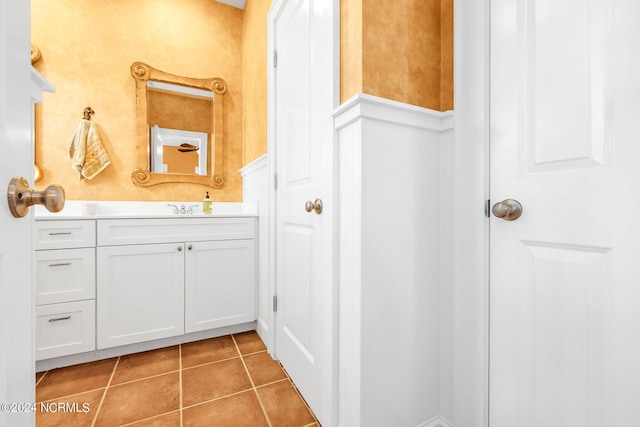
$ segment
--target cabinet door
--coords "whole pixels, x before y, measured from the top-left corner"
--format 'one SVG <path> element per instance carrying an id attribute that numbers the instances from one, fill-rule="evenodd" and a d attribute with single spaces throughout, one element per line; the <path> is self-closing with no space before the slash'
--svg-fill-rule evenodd
<path id="1" fill-rule="evenodd" d="M 97 344 L 99 349 L 174 336 L 184 334 L 184 244 L 165 244 L 98 247 L 97 252 Z"/>
<path id="2" fill-rule="evenodd" d="M 51 304 L 56 303 L 91 299 L 95 298 L 95 248 L 80 248 L 76 249 L 67 249 L 35 251 L 35 277 L 36 305 Z"/>
<path id="3" fill-rule="evenodd" d="M 234 240 L 232 241 L 216 241 L 187 243 L 185 287 L 185 332 L 193 332 L 256 320 L 256 292 L 257 294 L 255 240 Z"/>

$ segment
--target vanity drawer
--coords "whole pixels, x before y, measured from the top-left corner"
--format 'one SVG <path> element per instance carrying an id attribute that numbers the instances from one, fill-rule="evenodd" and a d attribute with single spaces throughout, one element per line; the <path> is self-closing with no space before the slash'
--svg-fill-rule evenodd
<path id="1" fill-rule="evenodd" d="M 36 360 L 46 359 L 95 350 L 95 300 L 91 300 L 36 306 Z"/>
<path id="2" fill-rule="evenodd" d="M 95 297 L 95 248 L 80 248 L 76 249 L 70 249 L 35 251 L 35 275 L 36 305 L 50 304 L 90 299 Z"/>
<path id="3" fill-rule="evenodd" d="M 109 246 L 139 244 L 170 243 L 175 242 L 251 239 L 255 236 L 255 218 L 251 217 L 221 218 L 204 218 L 200 217 L 190 218 L 181 217 L 173 219 L 132 219 L 98 220 L 97 229 L 97 236 L 98 246 Z"/>
<path id="4" fill-rule="evenodd" d="M 96 242 L 95 220 L 56 220 L 52 221 L 35 221 L 35 250 L 52 249 L 61 249 L 87 247 L 94 247 Z"/>

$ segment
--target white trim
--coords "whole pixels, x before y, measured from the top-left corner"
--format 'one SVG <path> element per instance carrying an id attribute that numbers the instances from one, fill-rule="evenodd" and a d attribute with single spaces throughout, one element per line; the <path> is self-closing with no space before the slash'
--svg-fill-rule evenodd
<path id="1" fill-rule="evenodd" d="M 243 167 L 239 171 L 242 178 L 252 174 L 262 169 L 263 168 L 268 167 L 268 154 L 265 153 Z"/>
<path id="2" fill-rule="evenodd" d="M 235 7 L 239 9 L 244 9 L 246 1 L 247 0 L 215 0 L 221 3 L 226 4 L 230 6 Z"/>
<path id="3" fill-rule="evenodd" d="M 334 112 L 334 127 L 338 130 L 339 178 L 338 302 L 339 306 L 339 424 L 345 426 L 370 424 L 374 420 L 383 425 L 406 425 L 409 420 L 425 419 L 441 413 L 441 380 L 451 381 L 451 374 L 441 375 L 442 357 L 452 358 L 450 348 L 442 354 L 439 349 L 441 316 L 452 316 L 450 309 L 439 309 L 440 287 L 450 289 L 450 283 L 441 284 L 444 259 L 450 267 L 450 260 L 439 253 L 439 239 L 450 239 L 450 234 L 440 236 L 440 212 L 430 208 L 442 199 L 442 180 L 450 181 L 449 165 L 440 165 L 440 159 L 451 160 L 453 112 L 444 113 L 358 93 Z M 402 357 L 397 358 L 383 346 L 373 354 L 370 350 L 379 337 L 395 333 L 397 338 L 415 334 L 418 327 L 423 338 L 413 347 L 415 363 L 397 366 Z M 389 285 L 376 275 L 389 278 L 395 274 L 403 275 L 396 291 L 413 295 L 414 299 L 391 299 L 382 311 L 378 296 Z M 392 175 L 399 175 L 401 181 L 414 180 L 409 185 L 399 187 L 395 179 L 380 179 L 379 171 L 388 176 L 384 168 L 393 165 Z M 383 366 L 380 359 L 386 359 L 397 367 L 393 377 L 379 374 Z M 383 410 L 375 402 L 383 398 L 395 411 Z M 381 205 L 377 193 L 390 195 L 391 204 Z M 363 389 L 373 387 L 380 392 L 375 399 Z M 372 261 L 384 257 L 388 268 Z M 393 265 L 403 265 L 403 272 L 395 271 Z M 419 406 L 409 403 L 417 400 L 425 403 Z M 424 260 L 418 263 L 410 260 L 417 257 Z M 394 395 L 385 394 L 394 389 Z"/>
<path id="4" fill-rule="evenodd" d="M 56 88 L 33 67 L 31 67 L 31 96 L 32 102 L 37 103 L 42 103 L 42 96 L 43 92 L 56 93 Z"/>
<path id="5" fill-rule="evenodd" d="M 271 294 L 269 290 L 269 213 L 270 181 L 268 173 L 269 163 L 268 154 L 264 154 L 239 170 L 242 180 L 243 203 L 252 202 L 257 204 L 258 224 L 258 277 L 257 281 L 258 309 L 257 332 L 266 345 L 269 352 L 273 352 L 272 341 L 270 337 L 270 328 L 269 320 L 271 316 Z"/>
<path id="6" fill-rule="evenodd" d="M 443 207 L 453 213 L 453 269 L 452 273 L 453 289 L 453 414 L 452 419 L 455 424 L 470 427 L 485 427 L 489 425 L 488 384 L 489 377 L 488 260 L 489 222 L 483 212 L 484 201 L 489 199 L 488 180 L 490 62 L 489 58 L 490 38 L 490 0 L 457 0 L 454 12 L 454 104 L 456 108 L 453 155 L 453 198 L 451 206 Z"/>
<path id="7" fill-rule="evenodd" d="M 169 83 L 161 82 L 160 81 L 148 80 L 146 85 L 150 88 L 160 92 L 179 93 L 193 97 L 197 98 L 212 99 L 214 98 L 213 92 L 202 89 L 192 87 Z"/>
<path id="8" fill-rule="evenodd" d="M 335 129 L 339 130 L 357 120 L 364 118 L 406 126 L 442 132 L 453 128 L 454 122 L 454 116 L 452 111 L 442 112 L 387 99 L 362 93 L 358 93 L 337 108 L 333 114 L 335 121 Z"/>
<path id="9" fill-rule="evenodd" d="M 443 417 L 442 416 L 438 416 L 424 423 L 419 425 L 418 427 L 453 427 L 453 424 Z"/>

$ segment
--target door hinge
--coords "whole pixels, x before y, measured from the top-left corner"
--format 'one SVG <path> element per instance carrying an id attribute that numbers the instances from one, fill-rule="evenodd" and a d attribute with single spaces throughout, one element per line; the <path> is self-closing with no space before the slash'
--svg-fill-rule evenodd
<path id="1" fill-rule="evenodd" d="M 490 217 L 490 199 L 487 199 L 485 203 L 485 215 L 486 217 Z"/>
<path id="2" fill-rule="evenodd" d="M 276 173 L 274 173 L 273 178 L 273 184 L 274 190 L 278 190 L 278 174 Z"/>
<path id="3" fill-rule="evenodd" d="M 273 312 L 277 312 L 277 297 L 275 294 L 273 297 Z"/>
<path id="4" fill-rule="evenodd" d="M 276 68 L 277 66 L 277 52 L 275 49 L 273 52 L 273 67 Z"/>

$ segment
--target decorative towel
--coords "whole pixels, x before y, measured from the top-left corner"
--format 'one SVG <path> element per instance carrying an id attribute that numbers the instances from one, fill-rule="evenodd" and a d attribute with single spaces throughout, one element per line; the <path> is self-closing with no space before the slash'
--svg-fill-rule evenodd
<path id="1" fill-rule="evenodd" d="M 90 120 L 82 119 L 73 138 L 69 151 L 69 155 L 72 161 L 72 167 L 79 172 L 79 179 L 92 179 L 110 164 L 110 159 L 103 147 L 99 133 L 96 127 Z"/>

